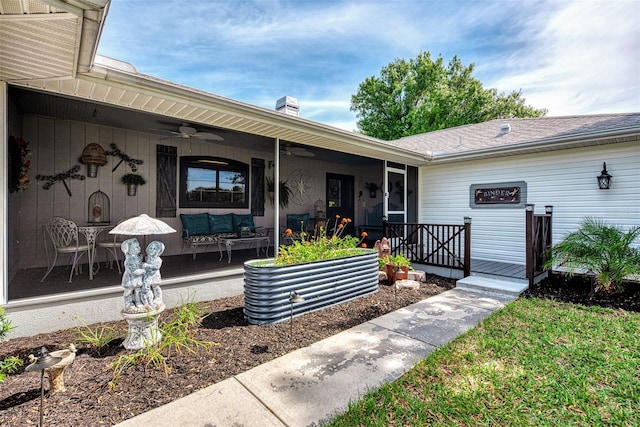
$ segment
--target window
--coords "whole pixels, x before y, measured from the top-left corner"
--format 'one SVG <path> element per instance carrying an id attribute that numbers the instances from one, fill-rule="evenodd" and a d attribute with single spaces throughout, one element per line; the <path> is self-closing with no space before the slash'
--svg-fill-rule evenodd
<path id="1" fill-rule="evenodd" d="M 199 207 L 206 208 L 248 208 L 249 168 L 247 164 L 227 159 L 204 156 L 182 156 L 180 163 L 180 208 L 195 208 Z"/>

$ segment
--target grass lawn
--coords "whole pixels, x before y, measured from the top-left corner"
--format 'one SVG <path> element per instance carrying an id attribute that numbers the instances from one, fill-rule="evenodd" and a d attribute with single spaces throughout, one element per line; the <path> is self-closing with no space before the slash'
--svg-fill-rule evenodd
<path id="1" fill-rule="evenodd" d="M 366 395 L 362 401 L 351 404 L 348 412 L 334 419 L 330 426 L 601 426 L 640 426 L 640 314 L 625 311 L 582 306 L 534 298 L 521 298 L 492 315 L 480 325 L 429 356 L 398 380 Z"/>

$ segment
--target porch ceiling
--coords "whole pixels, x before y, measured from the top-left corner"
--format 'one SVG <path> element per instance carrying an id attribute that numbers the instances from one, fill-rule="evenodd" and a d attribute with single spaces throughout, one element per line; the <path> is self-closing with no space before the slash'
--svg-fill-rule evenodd
<path id="1" fill-rule="evenodd" d="M 108 0 L 74 0 L 70 2 L 63 0 L 58 1 L 34 0 L 0 0 L 0 80 L 9 81 L 74 77 L 78 71 L 89 69 L 93 59 L 96 43 Z"/>
<path id="2" fill-rule="evenodd" d="M 353 162 L 354 158 L 386 160 L 417 166 L 427 162 L 424 156 L 403 148 L 393 147 L 379 140 L 307 120 L 225 98 L 139 73 L 131 65 L 107 58 L 96 56 L 95 52 L 110 0 L 0 0 L 0 81 L 8 81 L 11 85 L 59 95 L 51 102 L 21 108 L 25 112 L 61 117 L 61 111 L 72 112 L 64 119 L 95 122 L 122 128 L 150 132 L 154 129 L 174 130 L 183 123 L 214 128 L 218 134 L 225 130 L 241 132 L 254 137 L 252 148 L 268 150 L 273 149 L 273 139 L 327 150 L 317 150 L 317 155 L 334 156 L 329 160 L 338 160 L 333 153 L 342 153 L 343 161 Z M 103 108 L 99 119 L 86 111 L 82 105 L 94 111 L 97 106 L 111 106 L 110 110 Z M 264 138 L 256 140 L 255 134 Z"/>
<path id="3" fill-rule="evenodd" d="M 74 79 L 40 79 L 10 82 L 14 85 L 56 95 L 60 104 L 54 103 L 36 113 L 60 117 L 61 110 L 76 111 L 74 117 L 63 117 L 67 119 L 97 122 L 99 115 L 102 123 L 117 127 L 154 133 L 154 129 L 175 130 L 182 122 L 198 128 L 203 126 L 215 133 L 222 133 L 226 130 L 264 137 L 258 141 L 254 139 L 255 148 L 260 149 L 259 144 L 262 140 L 264 151 L 272 150 L 274 138 L 278 138 L 282 141 L 373 159 L 383 159 L 415 166 L 425 163 L 425 157 L 408 150 L 390 146 L 379 140 L 356 133 L 346 131 L 298 117 L 247 104 L 138 73 L 131 65 L 98 56 L 93 67 L 87 73 L 78 73 Z M 92 113 L 73 106 L 62 107 L 63 99 L 59 96 L 96 105 L 98 117 L 91 117 Z M 148 120 L 143 120 L 132 112 L 144 113 Z"/>

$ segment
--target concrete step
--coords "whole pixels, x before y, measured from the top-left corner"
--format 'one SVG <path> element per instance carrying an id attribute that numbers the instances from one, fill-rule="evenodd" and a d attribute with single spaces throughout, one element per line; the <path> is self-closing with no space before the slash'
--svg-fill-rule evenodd
<path id="1" fill-rule="evenodd" d="M 503 277 L 497 278 L 490 278 L 485 275 L 481 276 L 477 276 L 469 276 L 459 280 L 455 283 L 457 288 L 464 289 L 489 292 L 499 294 L 514 296 L 518 296 L 523 292 L 528 289 L 528 283 L 523 283 L 516 279 L 512 280 Z"/>
<path id="2" fill-rule="evenodd" d="M 514 283 L 520 283 L 528 286 L 528 278 L 520 278 L 508 276 L 492 273 L 485 273 L 481 272 L 471 271 L 471 276 L 475 276 L 480 277 L 496 280 L 501 280 L 508 281 Z"/>

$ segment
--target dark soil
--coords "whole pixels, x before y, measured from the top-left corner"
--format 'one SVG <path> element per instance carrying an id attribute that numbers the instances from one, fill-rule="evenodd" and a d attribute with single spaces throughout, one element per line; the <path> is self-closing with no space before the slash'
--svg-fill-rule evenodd
<path id="1" fill-rule="evenodd" d="M 203 303 L 204 313 L 208 314 L 195 334 L 198 339 L 220 344 L 205 350 L 196 349 L 196 353 L 172 354 L 168 359 L 170 370 L 168 375 L 151 367 L 137 366 L 130 368 L 121 376 L 116 387 L 111 389 L 108 384 L 114 377 L 109 365 L 123 355 L 132 354 L 121 346 L 122 339 L 113 342 L 98 353 L 87 345 L 77 344 L 78 351 L 76 359 L 65 374 L 66 391 L 46 396 L 44 410 L 46 426 L 89 426 L 112 425 L 242 372 L 299 348 L 303 347 L 384 314 L 452 288 L 455 281 L 427 275 L 427 282 L 418 290 L 403 289 L 394 294 L 393 287 L 381 286 L 379 292 L 338 306 L 307 314 L 293 319 L 293 337 L 290 322 L 259 326 L 246 324 L 243 316 L 241 296 Z M 524 293 L 523 297 L 541 297 L 571 303 L 640 312 L 640 284 L 628 284 L 625 292 L 615 295 L 592 295 L 590 282 L 577 278 L 570 279 L 554 275 Z M 39 418 L 39 374 L 22 370 L 0 383 L 0 426 L 37 425 Z M 76 329 L 10 340 L 0 345 L 0 359 L 11 355 L 19 357 L 26 361 L 29 354 L 36 354 L 43 345 L 50 351 L 65 348 L 79 337 Z M 107 325 L 126 330 L 125 322 L 114 322 Z"/>
<path id="2" fill-rule="evenodd" d="M 196 353 L 173 353 L 167 358 L 170 369 L 168 374 L 148 366 L 134 366 L 125 371 L 114 388 L 108 384 L 113 378 L 113 370 L 108 366 L 122 355 L 134 354 L 121 346 L 122 339 L 116 340 L 98 352 L 85 344 L 76 344 L 78 351 L 74 362 L 64 373 L 66 391 L 46 395 L 44 407 L 44 426 L 89 426 L 112 425 L 238 374 L 285 354 L 387 313 L 450 289 L 454 286 L 455 281 L 427 275 L 427 283 L 422 283 L 419 290 L 402 289 L 394 293 L 392 286 L 381 286 L 379 292 L 340 305 L 293 318 L 293 335 L 290 321 L 271 325 L 248 325 L 243 316 L 241 295 L 202 303 L 206 316 L 196 333 L 196 339 L 220 344 L 206 349 L 196 348 Z M 0 426 L 38 425 L 39 420 L 40 384 L 39 372 L 25 372 L 24 367 L 17 374 L 11 375 L 0 385 Z M 66 348 L 80 336 L 76 329 L 10 340 L 0 344 L 0 360 L 8 356 L 17 356 L 24 360 L 26 367 L 29 354 L 37 355 L 42 346 L 52 351 Z M 105 324 L 126 331 L 126 323 L 122 321 Z M 170 313 L 163 313 L 161 321 Z M 45 390 L 49 386 L 45 378 Z"/>
<path id="3" fill-rule="evenodd" d="M 640 312 L 640 284 L 636 283 L 629 283 L 625 284 L 623 292 L 612 294 L 592 293 L 592 282 L 582 276 L 578 276 L 568 277 L 564 275 L 557 274 L 553 274 L 549 277 L 522 294 L 526 297 L 532 296 L 553 299 L 559 301 L 589 306 L 597 306 L 615 309 L 622 309 L 627 311 Z"/>

